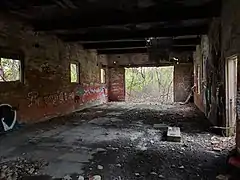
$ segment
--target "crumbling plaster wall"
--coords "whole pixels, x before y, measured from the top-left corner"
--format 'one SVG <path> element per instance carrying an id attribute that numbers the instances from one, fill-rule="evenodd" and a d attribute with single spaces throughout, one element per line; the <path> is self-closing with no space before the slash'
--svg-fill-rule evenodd
<path id="1" fill-rule="evenodd" d="M 191 91 L 191 87 L 193 86 L 193 64 L 191 63 L 187 63 L 185 64 L 179 64 L 174 66 L 174 101 L 177 102 L 185 102 Z"/>
<path id="2" fill-rule="evenodd" d="M 64 43 L 56 37 L 43 33 L 35 32 L 28 26 L 12 18 L 13 17 L 0 16 L 0 56 L 6 56 L 6 49 L 10 49 L 12 53 L 7 53 L 8 58 L 17 58 L 12 56 L 15 53 L 23 55 L 20 58 L 22 64 L 23 78 L 23 82 L 0 82 L 0 104 L 8 104 L 17 108 L 17 120 L 21 123 L 32 123 L 45 120 L 57 116 L 65 114 L 84 108 L 84 107 L 101 103 L 106 102 L 107 89 L 106 84 L 100 84 L 100 72 L 101 64 L 107 63 L 105 57 L 99 58 L 96 51 L 86 51 L 78 44 L 68 44 Z M 80 65 L 80 83 L 70 83 L 70 62 L 78 62 Z"/>
<path id="3" fill-rule="evenodd" d="M 201 38 L 201 44 L 197 46 L 194 55 L 194 83 L 195 87 L 194 92 L 194 101 L 196 105 L 201 111 L 205 113 L 206 117 L 209 119 L 212 124 L 222 126 L 224 123 L 224 114 L 223 110 L 224 104 L 224 91 L 223 87 L 224 79 L 222 79 L 221 74 L 224 73 L 224 68 L 217 62 L 220 62 L 220 19 L 214 19 L 210 25 L 210 29 L 208 35 L 203 35 Z"/>
<path id="4" fill-rule="evenodd" d="M 238 72 L 237 93 L 237 119 L 236 138 L 237 146 L 239 149 L 239 153 L 240 151 L 240 64 L 239 60 L 240 46 L 240 1 L 238 0 L 230 0 L 226 1 L 222 1 L 222 20 L 221 24 L 222 30 L 222 55 L 221 60 L 224 67 L 225 59 L 229 57 L 234 55 L 238 55 Z M 222 76 L 224 77 L 224 73 Z"/>
<path id="5" fill-rule="evenodd" d="M 108 73 L 109 80 L 108 81 L 108 89 L 109 89 L 108 93 L 108 97 L 109 101 L 113 101 L 117 102 L 121 101 L 125 101 L 125 68 L 121 67 L 115 67 L 113 68 L 109 68 Z"/>

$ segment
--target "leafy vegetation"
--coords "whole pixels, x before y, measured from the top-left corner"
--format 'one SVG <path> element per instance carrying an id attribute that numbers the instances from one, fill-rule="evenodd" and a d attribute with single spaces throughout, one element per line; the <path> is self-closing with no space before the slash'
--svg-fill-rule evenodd
<path id="1" fill-rule="evenodd" d="M 0 58 L 0 82 L 18 81 L 20 80 L 21 72 L 21 64 L 20 60 L 16 60 L 3 58 Z"/>
<path id="2" fill-rule="evenodd" d="M 71 78 L 71 82 L 78 82 L 78 68 L 77 64 L 71 63 L 70 66 Z"/>
<path id="3" fill-rule="evenodd" d="M 126 93 L 128 100 L 135 101 L 144 101 L 146 100 L 162 102 L 172 102 L 173 100 L 173 73 L 174 69 L 171 65 L 166 67 L 150 67 L 130 68 L 126 68 L 125 80 L 126 84 Z"/>

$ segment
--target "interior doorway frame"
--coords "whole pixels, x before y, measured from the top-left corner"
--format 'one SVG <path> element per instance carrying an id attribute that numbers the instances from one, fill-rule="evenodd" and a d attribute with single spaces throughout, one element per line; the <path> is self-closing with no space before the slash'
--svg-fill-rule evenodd
<path id="1" fill-rule="evenodd" d="M 225 63 L 225 70 L 226 96 L 226 135 L 229 136 L 234 136 L 236 132 L 237 112 L 237 69 L 238 59 L 238 55 L 233 55 L 228 57 L 227 56 Z"/>

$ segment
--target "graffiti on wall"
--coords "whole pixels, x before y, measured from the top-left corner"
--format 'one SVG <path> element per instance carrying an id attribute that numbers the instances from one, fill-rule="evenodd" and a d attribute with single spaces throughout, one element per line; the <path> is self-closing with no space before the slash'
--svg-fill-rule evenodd
<path id="1" fill-rule="evenodd" d="M 71 93 L 67 92 L 57 92 L 55 93 L 42 96 L 40 96 L 38 92 L 34 91 L 28 93 L 28 98 L 29 102 L 28 107 L 30 107 L 34 105 L 39 106 L 42 104 L 47 105 L 54 105 L 54 106 L 62 103 L 66 101 L 73 100 L 74 98 L 74 94 L 72 91 Z"/>
<path id="2" fill-rule="evenodd" d="M 84 88 L 80 86 L 75 89 L 75 102 L 79 102 L 83 103 L 89 101 L 95 100 L 101 98 L 105 98 L 107 93 L 106 91 L 107 91 L 105 87 L 90 87 Z"/>
<path id="3" fill-rule="evenodd" d="M 17 123 L 17 119 L 16 115 L 17 115 L 16 111 L 11 105 L 7 104 L 0 104 L 0 132 L 5 132 L 10 130 L 14 128 Z"/>
<path id="4" fill-rule="evenodd" d="M 51 94 L 49 94 L 42 96 L 36 91 L 29 92 L 27 96 L 28 100 L 29 100 L 28 107 L 45 105 L 46 106 L 53 105 L 51 106 L 56 106 L 65 102 L 70 101 L 68 102 L 73 101 L 76 103 L 82 103 L 90 101 L 99 99 L 100 98 L 105 98 L 107 93 L 105 87 L 90 87 L 84 88 L 80 86 L 73 91 L 69 92 L 58 92 Z"/>

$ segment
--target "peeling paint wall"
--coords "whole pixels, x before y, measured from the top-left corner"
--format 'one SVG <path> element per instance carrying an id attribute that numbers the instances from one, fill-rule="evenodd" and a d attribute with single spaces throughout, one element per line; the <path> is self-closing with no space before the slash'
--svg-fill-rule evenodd
<path id="1" fill-rule="evenodd" d="M 224 90 L 224 80 L 221 75 L 224 73 L 224 66 L 220 65 L 221 60 L 220 51 L 220 19 L 214 19 L 211 24 L 210 29 L 208 35 L 203 35 L 201 38 L 201 44 L 197 46 L 194 55 L 194 84 L 195 86 L 194 101 L 196 105 L 201 111 L 205 113 L 206 116 L 210 121 L 213 125 L 223 126 L 224 122 L 224 95 L 225 97 Z"/>
<path id="2" fill-rule="evenodd" d="M 109 82 L 108 87 L 109 91 L 108 92 L 108 97 L 109 101 L 125 101 L 125 69 L 123 68 L 119 68 L 115 67 L 117 68 L 110 68 L 108 72 Z"/>
<path id="3" fill-rule="evenodd" d="M 239 149 L 239 153 L 240 151 L 240 99 L 240 65 L 239 61 L 240 45 L 240 1 L 238 0 L 229 0 L 227 1 L 223 1 L 222 7 L 222 58 L 222 62 L 224 66 L 225 59 L 233 55 L 238 55 L 238 76 L 237 95 L 237 123 L 236 138 L 237 146 Z"/>
<path id="4" fill-rule="evenodd" d="M 185 102 L 191 91 L 191 87 L 193 86 L 193 79 L 192 81 L 193 75 L 193 64 L 189 63 L 190 64 L 183 64 L 175 65 L 174 68 L 174 101 L 177 102 Z"/>
<path id="5" fill-rule="evenodd" d="M 23 67 L 23 82 L 0 82 L 0 104 L 9 104 L 12 106 L 17 108 L 17 120 L 21 123 L 25 122 L 32 123 L 48 119 L 52 117 L 61 115 L 75 111 L 88 106 L 106 102 L 107 88 L 105 84 L 100 84 L 100 69 L 102 64 L 106 63 L 105 57 L 99 58 L 95 51 L 86 51 L 82 49 L 81 45 L 77 44 L 67 44 L 55 37 L 42 33 L 35 32 L 29 27 L 13 19 L 6 19 L 6 17 L 0 17 L 0 56 L 6 55 L 5 50 L 10 49 L 12 53 L 8 53 L 10 59 L 14 53 L 18 54 L 20 51 L 22 54 L 21 59 Z M 70 62 L 78 62 L 80 66 L 80 83 L 70 83 Z"/>

